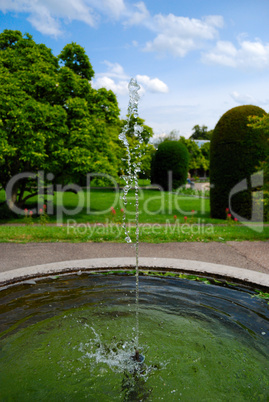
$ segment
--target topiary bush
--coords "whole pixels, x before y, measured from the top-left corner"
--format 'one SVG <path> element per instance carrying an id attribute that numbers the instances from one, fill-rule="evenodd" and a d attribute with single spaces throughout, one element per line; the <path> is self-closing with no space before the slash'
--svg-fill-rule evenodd
<path id="1" fill-rule="evenodd" d="M 226 210 L 229 204 L 229 195 L 234 186 L 246 178 L 248 189 L 235 194 L 231 199 L 232 210 L 246 219 L 251 219 L 252 203 L 252 195 L 250 177 L 257 169 L 260 162 L 264 160 L 268 152 L 267 137 L 263 130 L 255 129 L 248 126 L 249 122 L 248 117 L 253 115 L 258 116 L 262 116 L 267 113 L 259 107 L 251 105 L 246 105 L 233 108 L 226 112 L 219 120 L 214 130 L 211 141 L 210 154 L 210 175 L 211 187 L 210 196 L 211 218 L 226 219 Z"/>
<path id="2" fill-rule="evenodd" d="M 178 141 L 172 141 L 168 140 L 163 142 L 159 145 L 158 149 L 152 159 L 151 172 L 151 183 L 160 185 L 165 191 L 170 190 L 169 185 L 169 171 L 173 172 L 172 173 L 172 188 L 175 189 L 186 183 L 187 176 L 188 170 L 189 158 L 189 154 L 187 149 L 184 144 L 183 144 Z"/>

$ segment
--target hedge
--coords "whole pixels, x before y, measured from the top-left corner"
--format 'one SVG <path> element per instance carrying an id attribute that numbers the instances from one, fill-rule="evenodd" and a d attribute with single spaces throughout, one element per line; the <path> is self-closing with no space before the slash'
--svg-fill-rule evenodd
<path id="1" fill-rule="evenodd" d="M 251 105 L 245 105 L 232 108 L 223 115 L 218 122 L 214 130 L 212 137 L 210 151 L 210 175 L 211 187 L 210 196 L 211 218 L 226 219 L 226 210 L 229 204 L 229 195 L 234 186 L 246 179 L 248 189 L 235 194 L 231 199 L 232 210 L 241 217 L 246 219 L 250 219 L 252 215 L 252 193 L 250 177 L 257 170 L 259 163 L 265 159 L 268 154 L 267 136 L 263 131 L 249 127 L 248 115 L 263 116 L 266 112 L 259 107 Z"/>
<path id="2" fill-rule="evenodd" d="M 157 184 L 161 186 L 165 191 L 177 188 L 186 183 L 188 170 L 189 158 L 189 154 L 187 149 L 184 144 L 183 144 L 178 141 L 174 141 L 166 140 L 160 144 L 157 151 L 152 159 L 151 180 L 152 184 Z M 172 181 L 169 187 L 169 172 L 171 172 Z"/>

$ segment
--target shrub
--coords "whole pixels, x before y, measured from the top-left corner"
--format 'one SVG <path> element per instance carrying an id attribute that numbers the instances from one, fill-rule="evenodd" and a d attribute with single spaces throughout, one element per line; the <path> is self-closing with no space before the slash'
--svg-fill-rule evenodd
<path id="1" fill-rule="evenodd" d="M 251 219 L 252 201 L 252 197 L 250 177 L 256 170 L 261 161 L 263 161 L 268 153 L 268 149 L 266 135 L 263 130 L 253 128 L 249 126 L 248 116 L 262 116 L 266 114 L 264 110 L 256 106 L 248 105 L 233 108 L 228 111 L 221 117 L 216 126 L 212 135 L 210 155 L 210 178 L 212 186 L 210 196 L 211 216 L 214 218 L 226 219 L 226 213 L 225 211 L 228 206 L 230 192 L 235 185 L 246 179 L 248 187 L 247 191 L 242 191 L 232 197 L 232 210 L 241 216 L 247 219 Z"/>
<path id="2" fill-rule="evenodd" d="M 168 176 L 170 170 L 172 173 L 172 188 L 177 188 L 186 183 L 187 175 L 188 171 L 189 155 L 187 148 L 183 144 L 178 141 L 172 141 L 168 140 L 163 142 L 159 145 L 158 149 L 152 159 L 152 165 L 151 182 L 154 184 L 159 184 L 165 191 L 170 190 Z"/>

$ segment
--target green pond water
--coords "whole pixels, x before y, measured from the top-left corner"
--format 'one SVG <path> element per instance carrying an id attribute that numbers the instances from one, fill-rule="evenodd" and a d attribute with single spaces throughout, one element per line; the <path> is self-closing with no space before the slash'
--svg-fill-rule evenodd
<path id="1" fill-rule="evenodd" d="M 269 307 L 266 301 L 253 296 L 254 292 L 248 289 L 201 283 L 184 279 L 149 277 L 140 276 L 139 329 L 139 351 L 146 357 L 143 364 L 136 363 L 129 357 L 134 354 L 136 341 L 135 278 L 127 275 L 100 275 L 88 273 L 38 281 L 34 284 L 26 283 L 1 290 L 0 359 L 0 401 L 159 401 L 269 401 Z"/>

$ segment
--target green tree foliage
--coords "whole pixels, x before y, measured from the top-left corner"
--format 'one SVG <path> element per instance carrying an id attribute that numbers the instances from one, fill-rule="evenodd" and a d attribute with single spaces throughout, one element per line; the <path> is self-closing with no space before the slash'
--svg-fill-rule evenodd
<path id="1" fill-rule="evenodd" d="M 207 162 L 207 169 L 209 168 L 210 156 L 210 142 L 205 142 L 207 143 L 202 144 L 201 149 L 200 147 L 202 154 L 206 160 Z"/>
<path id="2" fill-rule="evenodd" d="M 186 183 L 187 176 L 188 170 L 189 158 L 189 154 L 187 149 L 184 144 L 178 141 L 163 141 L 159 146 L 157 151 L 152 159 L 152 175 L 151 180 L 152 184 L 157 184 L 161 186 L 165 191 L 169 190 L 169 171 L 173 172 L 172 173 L 172 188 L 177 188 Z"/>
<path id="3" fill-rule="evenodd" d="M 162 142 L 167 141 L 178 141 L 179 139 L 179 131 L 175 130 L 172 130 L 170 133 L 163 136 L 163 135 L 158 137 L 153 140 L 153 145 L 154 145 L 157 150 L 159 146 Z"/>
<path id="4" fill-rule="evenodd" d="M 133 158 L 137 161 L 140 159 L 141 164 L 140 167 L 141 171 L 139 175 L 140 178 L 150 178 L 151 170 L 151 160 L 152 156 L 155 152 L 155 149 L 153 145 L 149 144 L 149 141 L 153 135 L 153 131 L 152 128 L 144 124 L 146 121 L 139 117 L 135 118 L 132 115 L 129 121 L 129 129 L 126 134 L 128 139 L 131 152 Z M 135 123 L 143 128 L 141 135 L 143 142 L 141 145 L 138 140 L 134 134 L 134 127 Z M 126 162 L 123 161 L 126 159 L 126 150 L 121 147 L 120 157 L 122 161 L 122 170 L 126 170 Z M 127 122 L 126 120 L 121 120 L 121 130 L 125 126 Z"/>
<path id="5" fill-rule="evenodd" d="M 189 165 L 189 170 L 192 175 L 204 175 L 209 169 L 209 157 L 210 143 L 206 143 L 199 147 L 197 143 L 191 138 L 187 139 L 181 135 L 179 138 L 179 131 L 173 130 L 167 135 L 161 138 L 154 142 L 154 146 L 157 148 L 162 142 L 167 141 L 178 141 L 186 146 L 188 150 L 190 158 Z"/>
<path id="6" fill-rule="evenodd" d="M 186 139 L 186 138 L 181 136 L 179 140 L 181 143 L 185 145 L 188 150 L 190 157 L 189 165 L 189 169 L 193 175 L 196 171 L 207 171 L 209 168 L 209 157 L 208 150 L 210 146 L 209 142 L 205 144 L 200 148 L 198 145 L 194 140 L 190 139 Z"/>
<path id="7" fill-rule="evenodd" d="M 156 152 L 155 147 L 151 144 L 142 144 L 142 148 L 141 167 L 141 171 L 139 175 L 139 178 L 144 179 L 150 179 L 151 177 L 151 163 L 152 159 Z"/>
<path id="8" fill-rule="evenodd" d="M 18 31 L 5 30 L 0 36 L 0 84 L 1 88 L 0 105 L 0 185 L 5 188 L 10 179 L 16 174 L 27 171 L 34 172 L 41 170 L 55 174 L 55 182 L 61 183 L 80 180 L 83 175 L 90 172 L 107 173 L 116 177 L 119 169 L 119 161 L 115 154 L 112 142 L 117 140 L 117 131 L 109 128 L 116 125 L 120 126 L 119 110 L 116 98 L 112 91 L 108 91 L 104 89 L 96 90 L 92 88 L 89 82 L 94 73 L 88 57 L 80 46 L 74 43 L 66 45 L 58 59 L 44 44 L 36 44 L 30 35 L 23 35 Z M 25 200 L 24 194 L 26 190 L 33 194 L 33 186 L 30 180 L 22 180 L 13 189 L 11 204 L 22 204 Z"/>
<path id="9" fill-rule="evenodd" d="M 88 57 L 85 52 L 85 50 L 79 45 L 73 42 L 71 44 L 67 44 L 62 51 L 59 56 L 59 60 L 67 67 L 81 77 L 90 80 L 93 78 L 94 74 L 91 64 Z"/>
<path id="10" fill-rule="evenodd" d="M 126 134 L 129 139 L 133 139 L 134 137 L 134 127 L 135 123 L 143 128 L 143 131 L 141 132 L 141 136 L 143 140 L 144 144 L 148 144 L 150 139 L 153 135 L 153 131 L 152 128 L 144 124 L 145 122 L 145 120 L 144 120 L 139 117 L 136 118 L 132 115 L 129 122 L 129 129 Z M 126 120 L 122 120 L 122 128 L 126 123 L 127 122 Z"/>
<path id="11" fill-rule="evenodd" d="M 101 88 L 97 91 L 92 89 L 87 98 L 88 102 L 88 106 L 91 114 L 95 115 L 98 120 L 104 121 L 107 125 L 111 125 L 115 126 L 116 125 L 120 126 L 121 122 L 119 119 L 119 110 L 116 95 L 110 90 L 103 88 Z"/>
<path id="12" fill-rule="evenodd" d="M 239 192 L 231 198 L 232 208 L 234 212 L 247 219 L 251 219 L 252 201 L 252 197 L 250 177 L 256 170 L 259 163 L 265 159 L 268 154 L 267 136 L 264 130 L 258 129 L 254 129 L 249 126 L 249 116 L 257 116 L 261 117 L 266 115 L 265 111 L 257 106 L 247 105 L 232 108 L 222 116 L 216 126 L 211 141 L 210 164 L 210 175 L 212 188 L 210 193 L 211 215 L 214 218 L 224 219 L 226 216 L 225 210 L 228 206 L 230 191 L 239 183 L 243 180 L 247 180 L 248 186 L 248 190 Z"/>
<path id="13" fill-rule="evenodd" d="M 195 132 L 189 137 L 189 138 L 193 140 L 210 140 L 212 135 L 212 130 L 208 131 L 208 127 L 204 125 L 200 127 L 199 125 L 195 125 L 192 130 Z"/>

